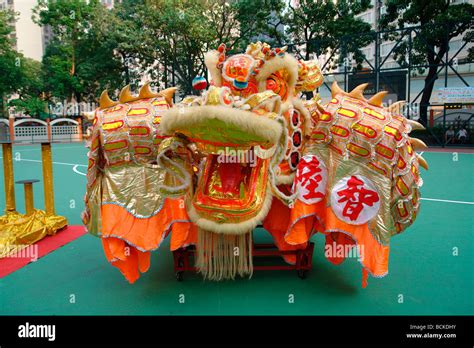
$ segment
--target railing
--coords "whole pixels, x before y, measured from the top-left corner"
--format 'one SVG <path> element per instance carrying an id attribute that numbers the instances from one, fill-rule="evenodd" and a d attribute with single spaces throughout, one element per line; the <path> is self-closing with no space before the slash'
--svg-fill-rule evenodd
<path id="1" fill-rule="evenodd" d="M 14 129 L 15 142 L 37 142 L 48 141 L 48 134 L 46 126 L 15 126 Z"/>
<path id="2" fill-rule="evenodd" d="M 78 128 L 76 125 L 52 125 L 51 128 L 51 135 L 52 141 L 69 141 L 69 142 L 81 140 L 80 139 Z"/>
<path id="3" fill-rule="evenodd" d="M 473 45 L 468 40 L 464 41 L 457 37 L 449 40 L 448 32 L 450 24 L 436 24 L 437 30 L 445 30 L 446 44 L 449 48 L 438 64 L 414 63 L 415 49 L 425 49 L 437 52 L 428 44 L 429 40 L 422 26 L 416 26 L 386 31 L 374 32 L 371 36 L 371 43 L 366 47 L 361 49 L 363 56 L 362 70 L 356 68 L 357 64 L 352 54 L 348 54 L 349 49 L 359 34 L 345 36 L 340 41 L 333 44 L 329 52 L 321 52 L 320 47 L 326 47 L 324 40 L 314 39 L 307 42 L 288 43 L 288 51 L 302 59 L 308 46 L 312 57 L 317 58 L 312 54 L 317 54 L 322 71 L 325 77 L 325 81 L 318 91 L 325 100 L 330 96 L 331 83 L 335 80 L 346 90 L 350 90 L 360 83 L 369 82 L 366 94 L 373 94 L 381 90 L 390 91 L 387 99 L 398 100 L 407 100 L 407 105 L 404 114 L 409 119 L 419 119 L 422 110 L 427 110 L 427 120 L 423 122 L 428 130 L 417 134 L 430 145 L 437 145 L 444 146 L 453 144 L 445 142 L 445 134 L 451 124 L 450 115 L 455 110 L 445 110 L 440 100 L 436 100 L 436 90 L 440 88 L 464 86 L 469 88 L 473 81 L 474 61 L 469 59 L 467 55 L 468 48 Z M 468 142 L 462 145 L 474 145 L 474 125 L 470 115 L 467 122 L 457 127 L 456 132 L 462 127 L 466 127 L 468 133 Z M 425 90 L 425 80 L 429 83 L 435 83 L 429 103 L 422 102 L 422 96 Z M 464 102 L 464 108 L 458 112 L 473 114 L 474 110 L 472 104 L 473 100 Z M 405 61 L 399 63 L 396 58 L 396 51 L 404 47 Z M 429 68 L 436 68 L 436 74 L 427 80 L 427 72 Z M 431 109 L 436 109 L 435 122 L 432 121 Z M 336 61 L 338 68 L 331 69 Z"/>

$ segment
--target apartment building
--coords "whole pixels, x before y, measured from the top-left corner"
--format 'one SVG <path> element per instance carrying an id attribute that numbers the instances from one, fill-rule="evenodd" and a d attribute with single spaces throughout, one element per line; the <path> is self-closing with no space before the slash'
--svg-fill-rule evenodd
<path id="1" fill-rule="evenodd" d="M 0 0 L 0 10 L 11 10 L 15 11 L 17 15 L 16 22 L 13 24 L 15 29 L 13 34 L 15 38 L 16 49 L 27 57 L 40 61 L 45 51 L 47 46 L 53 37 L 53 32 L 49 26 L 44 26 L 42 27 L 33 22 L 32 17 L 33 13 L 33 9 L 37 4 L 37 0 Z M 109 9 L 113 8 L 114 4 L 121 1 L 119 0 L 101 0 L 102 4 Z"/>

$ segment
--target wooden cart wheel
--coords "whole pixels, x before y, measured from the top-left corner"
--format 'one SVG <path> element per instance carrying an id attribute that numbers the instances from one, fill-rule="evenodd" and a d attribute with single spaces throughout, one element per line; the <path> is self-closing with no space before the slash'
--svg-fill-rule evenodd
<path id="1" fill-rule="evenodd" d="M 305 279 L 307 275 L 307 270 L 301 270 L 301 269 L 297 271 L 298 277 L 301 279 Z"/>
<path id="2" fill-rule="evenodd" d="M 179 272 L 176 272 L 176 277 L 177 281 L 181 282 L 182 280 L 183 282 L 183 273 L 185 272 L 181 271 L 177 271 Z"/>

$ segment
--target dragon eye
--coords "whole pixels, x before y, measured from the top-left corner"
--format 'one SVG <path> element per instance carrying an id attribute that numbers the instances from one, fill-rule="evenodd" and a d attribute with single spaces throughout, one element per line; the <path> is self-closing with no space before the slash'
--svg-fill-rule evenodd
<path id="1" fill-rule="evenodd" d="M 298 165 L 300 159 L 300 155 L 297 151 L 290 153 L 290 167 L 295 170 Z"/>
<path id="2" fill-rule="evenodd" d="M 266 86 L 267 90 L 271 90 L 277 94 L 282 98 L 282 101 L 286 100 L 288 96 L 288 84 L 281 76 L 278 72 L 273 74 L 268 78 L 266 82 Z"/>

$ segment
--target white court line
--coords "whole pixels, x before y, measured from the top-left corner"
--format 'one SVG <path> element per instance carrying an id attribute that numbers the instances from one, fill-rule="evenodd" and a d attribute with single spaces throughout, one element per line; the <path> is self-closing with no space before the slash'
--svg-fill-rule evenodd
<path id="1" fill-rule="evenodd" d="M 421 200 L 434 201 L 439 202 L 443 202 L 459 204 L 463 204 L 474 205 L 474 202 L 459 201 L 449 200 L 438 199 L 426 198 L 421 198 Z"/>
<path id="2" fill-rule="evenodd" d="M 87 176 L 87 174 L 85 173 L 83 173 L 77 170 L 77 167 L 81 165 L 76 165 L 73 167 L 73 171 L 78 174 L 80 175 Z"/>
<path id="3" fill-rule="evenodd" d="M 51 162 L 54 164 L 65 165 L 74 166 L 72 167 L 77 166 L 87 167 L 87 165 L 71 163 L 57 162 Z M 18 159 L 20 160 L 15 159 L 13 160 L 17 162 L 24 161 L 33 162 L 42 163 L 42 161 L 41 160 L 23 159 Z"/>
<path id="4" fill-rule="evenodd" d="M 427 150 L 429 151 L 424 151 L 430 154 L 448 154 L 453 155 L 451 154 L 455 153 L 463 155 L 474 155 L 474 152 L 469 152 L 451 151 L 431 151 Z"/>

